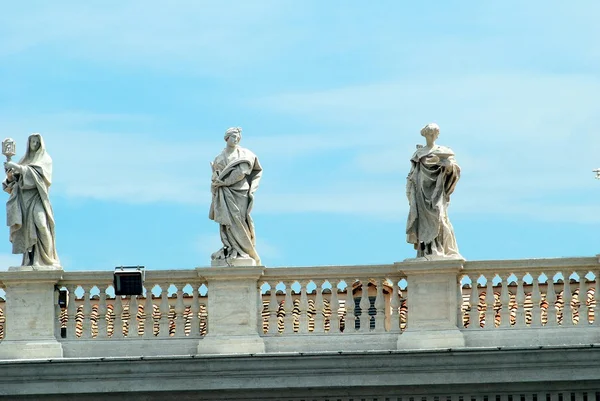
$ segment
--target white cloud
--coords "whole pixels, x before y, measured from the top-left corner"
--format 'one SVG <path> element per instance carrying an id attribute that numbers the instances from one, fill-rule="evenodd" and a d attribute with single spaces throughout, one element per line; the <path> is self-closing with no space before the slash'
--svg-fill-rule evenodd
<path id="1" fill-rule="evenodd" d="M 402 204 L 406 202 L 402 195 L 392 198 L 392 192 L 402 192 L 414 144 L 423 141 L 418 132 L 426 122 L 437 121 L 443 127 L 439 142 L 452 147 L 463 170 L 462 177 L 452 201 L 452 212 L 487 213 L 531 217 L 542 220 L 592 222 L 597 220 L 589 217 L 587 200 L 567 195 L 586 190 L 596 184 L 590 171 L 598 163 L 594 161 L 600 153 L 600 137 L 595 132 L 600 123 L 600 78 L 582 75 L 493 74 L 461 76 L 452 79 L 396 81 L 385 84 L 365 85 L 307 93 L 286 93 L 259 100 L 256 104 L 282 113 L 314 119 L 317 123 L 334 122 L 344 127 L 346 137 L 358 136 L 370 138 L 371 144 L 363 144 L 355 154 L 353 163 L 358 181 L 347 181 L 347 189 L 369 180 L 374 186 L 380 182 L 397 190 L 356 191 L 352 196 L 345 196 L 344 191 L 324 196 L 321 204 L 317 195 L 296 194 L 273 202 L 280 205 L 293 204 L 308 210 L 322 210 L 366 214 L 375 210 L 379 199 L 386 199 L 379 215 L 384 216 L 402 209 L 392 199 Z M 550 205 L 550 198 L 562 202 L 563 206 Z M 546 197 L 541 206 L 531 199 Z"/>
<path id="2" fill-rule="evenodd" d="M 0 56 L 13 54 L 37 48 L 52 49 L 53 53 L 81 59 L 122 66 L 134 66 L 143 65 L 147 68 L 165 69 L 174 72 L 184 71 L 196 73 L 209 71 L 213 74 L 226 74 L 258 61 L 256 55 L 277 54 L 277 44 L 270 40 L 272 24 L 276 23 L 287 2 L 271 0 L 256 2 L 242 2 L 227 0 L 217 3 L 205 1 L 183 0 L 173 3 L 159 3 L 149 4 L 145 1 L 133 0 L 126 2 L 109 1 L 95 4 L 91 2 L 79 3 L 57 1 L 51 4 L 41 3 L 34 7 L 20 5 L 16 3 L 5 8 L 0 20 L 4 32 L 0 41 Z"/>

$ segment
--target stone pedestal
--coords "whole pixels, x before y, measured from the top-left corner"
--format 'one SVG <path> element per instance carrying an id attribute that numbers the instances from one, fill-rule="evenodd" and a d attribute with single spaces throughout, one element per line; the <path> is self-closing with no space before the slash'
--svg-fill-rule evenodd
<path id="1" fill-rule="evenodd" d="M 219 354 L 238 353 L 249 354 L 266 352 L 263 339 L 258 335 L 260 294 L 258 288 L 258 281 L 263 273 L 263 267 L 228 267 L 218 268 L 198 268 L 198 274 L 208 280 L 208 333 L 205 338 L 201 339 L 198 346 L 198 354 Z"/>
<path id="2" fill-rule="evenodd" d="M 15 268 L 8 272 L 0 273 L 0 279 L 6 293 L 6 308 L 5 312 L 6 320 L 5 338 L 0 344 L 0 359 L 25 359 L 58 358 L 63 356 L 62 345 L 55 339 L 55 325 L 58 324 L 55 314 L 56 297 L 55 292 L 55 284 L 62 278 L 62 271 L 55 268 L 32 271 L 25 271 Z"/>
<path id="3" fill-rule="evenodd" d="M 458 275 L 462 268 L 463 260 L 436 260 L 432 261 L 406 262 L 397 264 L 399 268 L 407 277 L 409 293 L 408 298 L 408 322 L 406 331 L 400 335 L 397 344 L 398 349 L 428 349 L 465 347 L 464 337 L 458 326 L 458 318 L 459 292 Z"/>
<path id="4" fill-rule="evenodd" d="M 211 260 L 211 267 L 252 267 L 256 266 L 256 261 L 251 258 L 229 258 L 225 259 L 219 259 Z"/>

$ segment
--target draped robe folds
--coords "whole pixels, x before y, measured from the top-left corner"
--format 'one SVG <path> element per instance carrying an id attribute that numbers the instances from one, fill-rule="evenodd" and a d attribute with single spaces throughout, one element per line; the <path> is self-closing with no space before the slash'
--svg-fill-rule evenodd
<path id="1" fill-rule="evenodd" d="M 19 163 L 22 167 L 22 173 L 16 175 L 15 180 L 3 182 L 3 188 L 10 187 L 11 191 L 7 204 L 7 224 L 10 228 L 10 238 L 13 254 L 23 254 L 22 266 L 60 266 L 60 264 L 55 245 L 55 224 L 53 212 L 48 195 L 48 191 L 52 181 L 52 160 L 45 150 L 44 144 L 40 136 L 40 146 L 37 151 L 30 150 L 28 141 L 26 156 Z"/>
<path id="2" fill-rule="evenodd" d="M 407 195 L 410 207 L 406 230 L 408 243 L 412 243 L 417 251 L 417 257 L 433 256 L 438 257 L 460 257 L 453 229 L 447 213 L 450 198 L 460 177 L 460 168 L 455 161 L 454 152 L 449 148 L 436 145 L 430 149 L 424 147 L 417 149 L 411 159 L 412 167 L 407 180 Z M 440 165 L 445 158 L 449 163 L 447 167 Z"/>
<path id="3" fill-rule="evenodd" d="M 220 234 L 223 245 L 222 249 L 213 255 L 213 259 L 228 258 L 232 250 L 237 251 L 238 257 L 248 257 L 254 259 L 257 265 L 260 265 L 260 259 L 255 246 L 255 233 L 254 224 L 250 214 L 253 207 L 254 193 L 258 187 L 262 173 L 262 168 L 255 154 L 247 149 L 239 147 L 228 157 L 224 152 L 217 156 L 213 164 L 213 177 L 227 184 L 213 189 L 212 201 L 209 213 L 209 218 L 220 224 Z"/>

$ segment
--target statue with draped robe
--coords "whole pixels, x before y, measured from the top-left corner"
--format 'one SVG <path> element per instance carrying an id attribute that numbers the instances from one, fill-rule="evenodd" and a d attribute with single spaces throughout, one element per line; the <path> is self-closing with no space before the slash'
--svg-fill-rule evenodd
<path id="1" fill-rule="evenodd" d="M 7 204 L 7 223 L 10 233 L 9 237 L 12 244 L 12 254 L 23 254 L 22 266 L 45 267 L 61 268 L 55 245 L 55 224 L 53 211 L 49 198 L 49 188 L 52 182 L 52 160 L 46 149 L 43 138 L 40 134 L 35 133 L 29 136 L 27 143 L 25 156 L 17 163 L 8 161 L 4 164 L 7 176 L 2 185 L 4 191 L 10 194 Z"/>
<path id="2" fill-rule="evenodd" d="M 411 159 L 411 167 L 407 180 L 406 192 L 409 204 L 409 213 L 406 230 L 407 242 L 412 244 L 417 252 L 417 259 L 427 260 L 448 258 L 463 259 L 458 250 L 453 227 L 448 216 L 448 209 L 450 198 L 460 178 L 460 168 L 456 162 L 454 152 L 449 148 L 435 143 L 439 135 L 439 125 L 431 123 L 421 129 L 421 134 L 426 140 L 426 146 L 418 145 Z"/>
<path id="3" fill-rule="evenodd" d="M 250 214 L 252 210 L 254 201 L 254 194 L 258 187 L 262 174 L 262 168 L 256 155 L 249 150 L 238 146 L 241 139 L 242 128 L 234 127 L 227 129 L 224 136 L 226 147 L 214 160 L 211 164 L 212 170 L 211 190 L 212 194 L 212 200 L 208 217 L 219 224 L 221 241 L 223 246 L 211 256 L 213 266 L 249 266 L 260 265 L 261 261 L 256 249 L 254 224 Z"/>

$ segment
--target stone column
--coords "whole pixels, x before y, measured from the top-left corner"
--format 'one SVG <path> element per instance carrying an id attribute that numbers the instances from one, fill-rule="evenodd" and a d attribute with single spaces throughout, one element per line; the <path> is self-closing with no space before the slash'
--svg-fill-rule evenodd
<path id="1" fill-rule="evenodd" d="M 457 320 L 459 303 L 459 294 L 458 275 L 463 267 L 464 260 L 436 260 L 432 261 L 405 262 L 397 263 L 399 270 L 406 275 L 408 284 L 408 295 L 407 299 L 408 313 L 407 329 L 399 337 L 397 344 L 398 349 L 425 349 L 465 347 L 464 337 L 458 326 Z"/>
<path id="2" fill-rule="evenodd" d="M 258 282 L 263 273 L 263 267 L 213 267 L 197 269 L 199 275 L 207 280 L 208 292 L 208 334 L 199 341 L 198 354 L 225 354 L 238 353 L 249 354 L 265 352 L 264 340 L 258 334 L 259 315 L 258 301 L 259 297 Z"/>
<path id="3" fill-rule="evenodd" d="M 62 346 L 55 337 L 55 327 L 58 323 L 55 313 L 55 305 L 57 301 L 57 293 L 54 286 L 62 277 L 62 270 L 30 271 L 20 271 L 12 267 L 10 271 L 0 273 L 0 280 L 3 284 L 6 294 L 6 323 L 5 338 L 0 344 L 0 359 L 27 359 L 50 358 L 61 358 L 63 354 Z"/>

